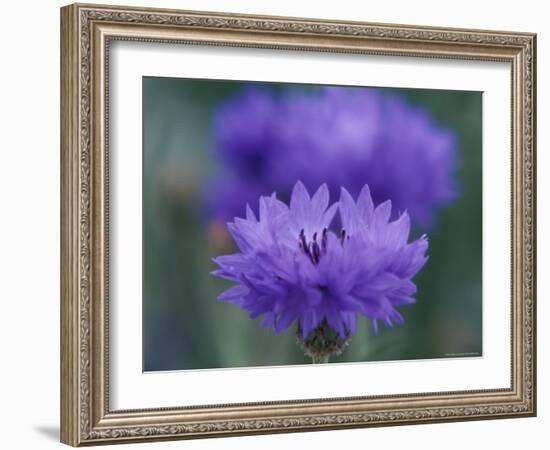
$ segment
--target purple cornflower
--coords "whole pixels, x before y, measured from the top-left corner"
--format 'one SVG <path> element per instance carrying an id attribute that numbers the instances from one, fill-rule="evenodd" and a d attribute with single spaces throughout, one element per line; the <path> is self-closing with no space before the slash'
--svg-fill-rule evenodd
<path id="1" fill-rule="evenodd" d="M 272 153 L 278 126 L 277 122 L 278 106 L 277 102 L 269 91 L 258 88 L 252 87 L 219 108 L 215 120 L 215 146 L 221 160 L 233 174 L 248 181 L 258 180 L 268 172 L 268 167 L 273 157 Z"/>
<path id="2" fill-rule="evenodd" d="M 317 331 L 324 335 L 329 328 L 343 341 L 355 334 L 358 313 L 371 319 L 377 334 L 379 320 L 390 327 L 395 323 L 402 324 L 404 319 L 397 309 L 399 305 L 414 303 L 416 287 L 411 278 L 425 265 L 428 242 L 425 236 L 408 244 L 410 219 L 406 212 L 391 222 L 391 204 L 388 200 L 375 208 L 368 187 L 363 186 L 356 203 L 346 189 L 342 188 L 339 201 L 329 206 L 329 190 L 326 184 L 322 185 L 311 198 L 302 182 L 296 182 L 288 206 L 273 196 L 259 198 L 259 217 L 247 206 L 245 219 L 237 218 L 227 226 L 239 249 L 238 253 L 218 257 L 213 260 L 220 267 L 212 274 L 234 281 L 235 285 L 220 295 L 219 300 L 237 305 L 249 312 L 251 318 L 263 317 L 261 325 L 272 328 L 278 333 L 297 323 L 300 337 L 305 341 Z M 337 211 L 343 228 L 338 233 L 330 227 Z"/>
<path id="3" fill-rule="evenodd" d="M 226 175 L 209 186 L 206 197 L 209 211 L 217 219 L 228 220 L 244 214 L 244 206 L 255 195 L 266 195 L 275 191 L 284 198 L 288 198 L 293 185 L 299 178 L 310 190 L 326 182 L 332 196 L 337 196 L 340 187 L 345 187 L 353 196 L 357 196 L 364 185 L 368 183 L 375 205 L 391 198 L 395 218 L 398 212 L 407 210 L 414 223 L 423 227 L 431 226 L 434 209 L 448 204 L 456 198 L 457 192 L 454 176 L 456 165 L 456 137 L 450 130 L 437 125 L 425 110 L 409 105 L 398 95 L 384 93 L 380 88 L 324 87 L 306 93 L 291 90 L 277 96 L 269 90 L 253 87 L 221 106 L 216 115 L 214 127 L 215 148 Z"/>

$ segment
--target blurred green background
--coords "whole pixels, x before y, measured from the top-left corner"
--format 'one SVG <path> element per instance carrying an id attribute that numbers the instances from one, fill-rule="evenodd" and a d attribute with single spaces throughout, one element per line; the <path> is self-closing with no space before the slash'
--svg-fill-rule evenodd
<path id="1" fill-rule="evenodd" d="M 305 364 L 311 362 L 297 347 L 293 327 L 280 335 L 263 328 L 236 306 L 216 301 L 217 296 L 232 284 L 208 274 L 214 267 L 211 257 L 234 252 L 234 248 L 222 230 L 205 222 L 201 209 L 200 194 L 204 182 L 212 176 L 216 167 L 212 149 L 212 114 L 220 104 L 243 89 L 244 82 L 160 78 L 144 77 L 143 82 L 143 369 L 148 371 L 272 365 Z M 415 278 L 418 289 L 416 304 L 399 308 L 406 321 L 405 326 L 388 329 L 382 326 L 378 336 L 374 336 L 370 322 L 364 318 L 359 319 L 357 333 L 344 353 L 330 362 L 424 359 L 458 356 L 481 356 L 482 348 L 482 165 L 482 95 L 478 92 L 402 89 L 387 89 L 404 97 L 412 104 L 421 105 L 430 111 L 436 122 L 455 131 L 458 138 L 459 169 L 457 173 L 460 195 L 452 205 L 436 212 L 436 226 L 429 231 L 429 261 Z M 289 85 L 273 85 L 276 90 L 285 90 Z"/>

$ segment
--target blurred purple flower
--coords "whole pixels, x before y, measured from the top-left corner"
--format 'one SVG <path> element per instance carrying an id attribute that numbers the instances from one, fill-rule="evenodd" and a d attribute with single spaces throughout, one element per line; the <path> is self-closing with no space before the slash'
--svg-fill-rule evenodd
<path id="1" fill-rule="evenodd" d="M 372 320 L 376 334 L 379 320 L 391 327 L 394 323 L 403 324 L 403 318 L 396 308 L 400 305 L 413 303 L 416 287 L 411 278 L 425 265 L 428 243 L 426 237 L 408 243 L 410 226 L 408 213 L 403 213 L 394 221 L 390 221 L 392 205 L 388 200 L 375 208 L 368 187 L 363 187 L 356 203 L 346 189 L 341 188 L 340 201 L 329 206 L 329 189 L 324 183 L 311 198 L 302 182 L 297 182 L 292 193 L 289 207 L 274 196 L 260 198 L 258 219 L 248 205 L 245 219 L 237 218 L 227 226 L 239 249 L 238 253 L 218 257 L 213 260 L 220 267 L 212 274 L 236 282 L 235 286 L 220 295 L 219 300 L 237 305 L 250 313 L 251 318 L 263 316 L 262 325 L 281 333 L 296 321 L 302 335 L 307 338 L 309 333 L 328 324 L 343 340 L 355 334 L 357 314 L 361 314 Z M 338 209 L 343 229 L 338 234 L 329 228 Z"/>
<path id="2" fill-rule="evenodd" d="M 457 196 L 454 175 L 456 164 L 456 139 L 452 132 L 435 124 L 426 111 L 408 104 L 397 95 L 384 94 L 380 89 L 326 87 L 307 93 L 290 90 L 278 97 L 268 90 L 255 87 L 248 89 L 222 106 L 217 113 L 214 126 L 215 149 L 229 175 L 221 181 L 215 181 L 208 187 L 206 196 L 208 209 L 215 218 L 226 220 L 244 214 L 244 205 L 256 194 L 266 195 L 275 191 L 287 199 L 294 184 L 299 178 L 310 190 L 326 182 L 333 197 L 337 196 L 341 185 L 355 197 L 364 184 L 369 184 L 375 204 L 391 198 L 395 213 L 407 210 L 415 224 L 425 227 L 431 225 L 434 208 L 448 204 Z"/>
<path id="3" fill-rule="evenodd" d="M 256 88 L 250 88 L 220 107 L 215 120 L 215 144 L 220 158 L 234 174 L 247 180 L 257 180 L 269 170 L 269 165 L 273 157 L 272 153 L 278 127 L 277 116 L 279 105 L 269 91 Z"/>

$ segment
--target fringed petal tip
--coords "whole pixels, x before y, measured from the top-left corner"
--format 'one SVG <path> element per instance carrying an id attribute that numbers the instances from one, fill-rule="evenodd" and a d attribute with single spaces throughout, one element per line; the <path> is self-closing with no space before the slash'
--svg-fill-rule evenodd
<path id="1" fill-rule="evenodd" d="M 307 189 L 301 180 L 297 180 L 295 184 L 292 191 L 291 198 L 295 198 L 299 201 L 308 201 L 310 200 L 310 196 L 307 190 Z"/>
<path id="2" fill-rule="evenodd" d="M 246 208 L 246 219 L 250 221 L 257 222 L 257 219 L 255 214 L 251 208 L 248 202 L 247 201 Z"/>
<path id="3" fill-rule="evenodd" d="M 239 284 L 228 289 L 220 294 L 217 298 L 218 301 L 230 303 L 235 303 L 239 304 L 251 291 L 245 286 Z"/>

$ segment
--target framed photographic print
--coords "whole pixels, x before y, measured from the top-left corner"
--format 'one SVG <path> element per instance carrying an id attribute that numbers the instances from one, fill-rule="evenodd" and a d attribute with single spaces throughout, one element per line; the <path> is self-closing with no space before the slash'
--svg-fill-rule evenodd
<path id="1" fill-rule="evenodd" d="M 61 170 L 62 174 L 61 249 L 61 441 L 79 445 L 530 416 L 536 413 L 535 289 L 536 233 L 535 139 L 536 35 L 528 33 L 456 29 L 75 4 L 61 9 Z"/>

